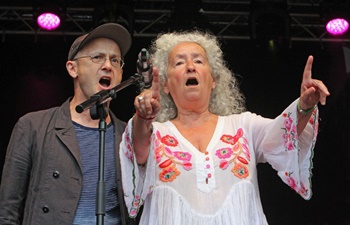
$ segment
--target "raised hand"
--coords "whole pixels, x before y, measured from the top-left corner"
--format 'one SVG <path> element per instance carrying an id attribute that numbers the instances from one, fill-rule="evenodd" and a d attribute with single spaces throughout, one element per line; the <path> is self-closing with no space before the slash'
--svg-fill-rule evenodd
<path id="1" fill-rule="evenodd" d="M 312 78 L 312 72 L 313 56 L 310 55 L 308 58 L 304 69 L 302 82 L 301 84 L 300 105 L 301 108 L 305 110 L 312 108 L 319 102 L 323 105 L 327 104 L 326 103 L 326 97 L 330 95 L 330 94 L 327 88 L 322 81 L 315 79 Z"/>
<path id="2" fill-rule="evenodd" d="M 135 100 L 134 101 L 134 105 L 140 117 L 143 118 L 149 119 L 154 118 L 160 110 L 160 95 L 159 91 L 160 85 L 159 73 L 157 68 L 153 66 L 153 74 L 152 87 L 153 88 L 144 90 L 140 95 L 136 96 Z"/>

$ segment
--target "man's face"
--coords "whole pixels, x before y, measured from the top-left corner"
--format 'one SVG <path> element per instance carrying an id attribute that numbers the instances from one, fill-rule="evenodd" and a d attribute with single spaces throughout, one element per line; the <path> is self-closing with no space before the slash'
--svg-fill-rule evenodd
<path id="1" fill-rule="evenodd" d="M 85 100 L 90 98 L 90 96 L 102 90 L 107 90 L 112 88 L 121 83 L 123 71 L 121 67 L 121 54 L 120 49 L 117 43 L 107 38 L 97 38 L 88 43 L 85 47 L 78 52 L 74 59 L 76 72 L 75 76 L 70 75 L 74 78 L 74 83 L 75 97 L 81 100 Z"/>

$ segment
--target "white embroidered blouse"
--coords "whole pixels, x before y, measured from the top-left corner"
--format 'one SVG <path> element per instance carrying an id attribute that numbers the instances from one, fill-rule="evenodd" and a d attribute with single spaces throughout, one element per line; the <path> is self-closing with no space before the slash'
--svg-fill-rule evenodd
<path id="1" fill-rule="evenodd" d="M 128 123 L 121 145 L 120 155 L 122 168 L 122 176 L 125 199 L 130 217 L 136 217 L 140 206 L 144 205 L 140 225 L 267 225 L 260 200 L 258 185 L 256 164 L 264 162 L 268 162 L 275 169 L 282 180 L 304 198 L 308 200 L 311 196 L 311 175 L 313 151 L 316 139 L 318 127 L 318 109 L 314 110 L 309 122 L 299 137 L 297 133 L 297 99 L 280 115 L 274 119 L 268 119 L 249 112 L 227 116 L 220 116 L 214 133 L 205 153 L 200 152 L 188 141 L 181 134 L 170 121 L 163 123 L 153 122 L 153 130 L 149 155 L 146 167 L 139 167 L 133 154 L 132 139 L 132 118 Z"/>

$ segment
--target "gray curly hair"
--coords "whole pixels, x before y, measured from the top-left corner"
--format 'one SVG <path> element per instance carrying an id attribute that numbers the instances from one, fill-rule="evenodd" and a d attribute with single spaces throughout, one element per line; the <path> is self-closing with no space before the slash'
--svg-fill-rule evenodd
<path id="1" fill-rule="evenodd" d="M 195 42 L 204 48 L 210 65 L 212 75 L 216 85 L 211 94 L 209 105 L 209 111 L 214 114 L 222 116 L 239 113 L 245 111 L 245 100 L 243 95 L 240 91 L 237 80 L 232 72 L 228 68 L 224 59 L 222 50 L 220 49 L 220 45 L 216 37 L 206 32 L 195 30 L 193 31 L 189 31 L 175 32 L 163 34 L 153 41 L 150 47 L 150 53 L 153 66 L 158 68 L 160 76 L 160 83 L 161 87 L 167 82 L 167 77 L 168 55 L 174 46 L 182 42 Z M 161 109 L 157 116 L 156 121 L 163 122 L 173 119 L 177 116 L 177 108 L 171 96 L 165 93 L 162 88 L 160 88 L 160 99 Z"/>

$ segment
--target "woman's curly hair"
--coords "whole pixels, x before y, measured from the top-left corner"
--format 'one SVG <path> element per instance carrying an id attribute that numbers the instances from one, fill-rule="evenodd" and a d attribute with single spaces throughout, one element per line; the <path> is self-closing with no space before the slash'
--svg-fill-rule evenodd
<path id="1" fill-rule="evenodd" d="M 194 31 L 185 31 L 162 34 L 151 43 L 150 50 L 152 65 L 158 68 L 160 76 L 160 85 L 163 86 L 167 80 L 167 76 L 168 56 L 173 47 L 182 42 L 193 42 L 199 44 L 205 50 L 211 69 L 211 73 L 216 84 L 214 89 L 211 94 L 209 105 L 209 111 L 214 114 L 222 116 L 240 113 L 245 111 L 245 99 L 238 86 L 238 82 L 233 73 L 229 69 L 226 62 L 223 57 L 223 53 L 216 37 L 206 32 L 196 30 Z M 160 97 L 161 109 L 157 116 L 157 121 L 164 122 L 172 119 L 177 116 L 177 108 L 171 96 L 165 93 L 161 87 L 160 89 Z"/>

